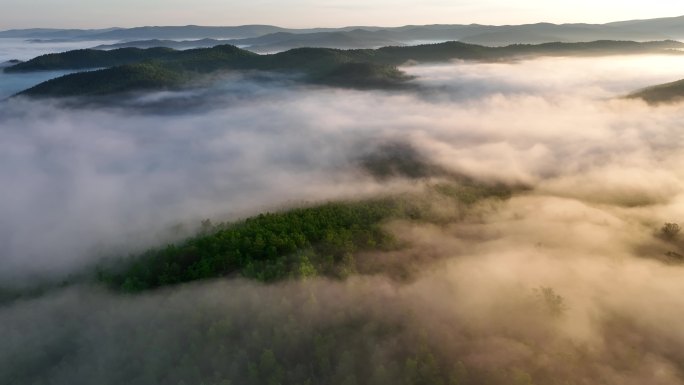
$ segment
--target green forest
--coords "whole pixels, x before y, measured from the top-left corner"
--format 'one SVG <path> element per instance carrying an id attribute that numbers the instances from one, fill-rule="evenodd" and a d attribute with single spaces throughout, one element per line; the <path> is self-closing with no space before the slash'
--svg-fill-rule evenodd
<path id="1" fill-rule="evenodd" d="M 201 234 L 178 245 L 170 245 L 160 249 L 149 250 L 141 255 L 132 257 L 119 272 L 104 270 L 98 271 L 98 279 L 111 287 L 131 292 L 196 280 L 220 277 L 237 273 L 245 277 L 267 282 L 287 278 L 302 278 L 322 274 L 339 277 L 344 277 L 354 272 L 354 254 L 360 251 L 376 249 L 387 249 L 395 246 L 395 240 L 380 228 L 383 220 L 406 216 L 397 200 L 386 199 L 370 201 L 343 203 L 329 203 L 316 207 L 296 209 L 278 213 L 267 213 L 233 223 L 227 223 L 214 226 L 206 221 Z"/>
<path id="2" fill-rule="evenodd" d="M 264 282 L 305 278 L 320 275 L 336 278 L 344 278 L 356 273 L 364 273 L 357 263 L 359 253 L 374 251 L 379 252 L 400 248 L 402 243 L 383 228 L 387 221 L 400 219 L 426 221 L 438 220 L 426 210 L 425 198 L 417 196 L 395 196 L 368 200 L 331 202 L 315 206 L 262 214 L 235 222 L 212 224 L 210 220 L 203 221 L 201 233 L 180 243 L 149 250 L 141 254 L 116 259 L 96 269 L 96 280 L 116 290 L 127 292 L 137 292 L 192 281 L 237 275 Z M 433 194 L 468 205 L 487 198 L 507 199 L 511 192 L 507 187 L 469 184 L 449 184 L 437 184 L 431 188 Z"/>

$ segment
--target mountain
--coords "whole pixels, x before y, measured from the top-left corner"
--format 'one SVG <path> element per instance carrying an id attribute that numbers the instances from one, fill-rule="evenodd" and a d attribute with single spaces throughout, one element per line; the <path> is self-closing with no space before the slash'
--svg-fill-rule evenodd
<path id="1" fill-rule="evenodd" d="M 176 51 L 171 49 L 158 47 L 158 48 L 143 49 L 135 48 L 124 48 L 113 51 L 109 51 L 86 49 L 69 51 L 57 54 L 45 54 L 28 61 L 16 63 L 10 67 L 4 69 L 4 72 L 10 73 L 27 72 L 49 70 L 65 70 L 101 68 L 139 62 L 153 59 L 160 60 L 174 55 Z"/>
<path id="2" fill-rule="evenodd" d="M 684 39 L 684 16 L 680 16 L 678 17 L 660 18 L 654 19 L 636 20 L 608 23 L 607 26 L 615 27 L 623 29 L 628 29 L 632 31 L 643 33 L 653 33 L 662 34 L 674 39 Z"/>
<path id="3" fill-rule="evenodd" d="M 267 25 L 251 25 L 228 27 L 211 27 L 188 25 L 190 26 L 170 26 L 148 27 L 140 27 L 116 30 L 87 35 L 87 38 L 93 40 L 117 40 L 140 39 L 191 39 L 214 38 L 240 38 L 253 37 L 287 30 L 288 29 Z"/>
<path id="4" fill-rule="evenodd" d="M 305 48 L 295 49 L 273 55 L 258 55 L 252 52 L 229 45 L 215 46 L 216 49 L 195 49 L 180 51 L 168 48 L 121 48 L 110 50 L 85 49 L 45 55 L 5 68 L 4 72 L 28 72 L 32 71 L 101 68 L 150 60 L 165 61 L 175 61 L 182 59 L 203 57 L 206 53 L 229 51 L 264 63 L 277 61 L 278 65 L 267 69 L 307 64 L 302 60 L 313 60 L 314 65 L 321 54 L 347 58 L 343 62 L 354 61 L 370 61 L 382 64 L 399 65 L 411 60 L 420 61 L 444 61 L 454 59 L 477 60 L 500 60 L 539 55 L 598 55 L 621 54 L 660 53 L 680 54 L 678 50 L 684 48 L 684 43 L 673 41 L 650 42 L 642 43 L 630 41 L 597 41 L 586 43 L 546 43 L 534 45 L 516 44 L 503 47 L 489 47 L 459 42 L 450 42 L 412 46 L 390 46 L 377 49 L 349 50 Z M 221 41 L 209 40 L 209 43 Z"/>
<path id="5" fill-rule="evenodd" d="M 78 40 L 119 40 L 142 39 L 172 39 L 231 38 L 241 38 L 254 37 L 266 34 L 289 30 L 285 28 L 266 25 L 253 25 L 222 27 L 200 26 L 189 25 L 187 26 L 150 26 L 130 28 L 113 28 L 88 30 L 84 29 L 19 29 L 0 31 L 0 38 L 62 39 L 68 38 Z"/>
<path id="6" fill-rule="evenodd" d="M 161 89 L 181 86 L 186 79 L 183 73 L 171 70 L 155 64 L 139 63 L 119 66 L 101 70 L 82 72 L 74 76 L 68 75 L 49 80 L 34 87 L 24 92 L 25 95 L 38 95 L 45 97 L 87 96 L 112 94 L 132 91 Z"/>
<path id="7" fill-rule="evenodd" d="M 8 72 L 54 69 L 76 69 L 105 67 L 109 64 L 111 68 L 90 72 L 71 74 L 42 83 L 19 94 L 37 97 L 52 96 L 100 95 L 147 89 L 167 89 L 179 87 L 188 81 L 209 73 L 231 70 L 243 71 L 248 70 L 271 71 L 302 74 L 305 82 L 357 88 L 384 88 L 402 86 L 409 78 L 395 67 L 409 61 L 422 62 L 441 62 L 455 59 L 493 61 L 510 60 L 523 57 L 540 56 L 598 55 L 679 52 L 672 49 L 684 47 L 683 43 L 670 41 L 646 43 L 630 42 L 598 41 L 590 43 L 549 43 L 538 45 L 513 45 L 505 47 L 488 47 L 456 42 L 404 47 L 386 47 L 377 49 L 343 50 L 320 48 L 300 48 L 269 55 L 261 55 L 229 45 L 182 51 L 161 48 L 147 49 L 124 48 L 110 51 L 80 50 L 59 54 L 46 55 L 3 69 Z"/>
<path id="8" fill-rule="evenodd" d="M 490 45 L 504 45 L 520 43 L 569 42 L 582 42 L 600 40 L 621 40 L 644 41 L 665 40 L 672 37 L 652 31 L 634 31 L 628 28 L 602 25 L 582 24 L 567 24 L 559 25 L 548 23 L 513 26 L 506 26 L 491 28 L 484 32 L 463 37 L 459 40 L 475 44 Z"/>
<path id="9" fill-rule="evenodd" d="M 368 31 L 372 31 L 380 29 L 379 27 L 360 27 L 322 28 L 291 29 L 268 25 L 216 26 L 204 26 L 188 25 L 186 26 L 148 26 L 129 28 L 113 28 L 88 30 L 84 29 L 19 29 L 0 31 L 0 38 L 20 38 L 49 40 L 58 39 L 91 40 L 95 41 L 102 40 L 142 40 L 159 39 L 163 40 L 186 39 L 202 39 L 206 38 L 223 39 L 239 39 L 256 37 L 279 32 L 298 33 L 310 33 L 343 32 L 361 28 Z"/>
<path id="10" fill-rule="evenodd" d="M 323 84 L 335 86 L 368 89 L 378 88 L 385 89 L 398 87 L 412 78 L 392 65 L 363 62 L 348 62 L 340 65 L 331 71 L 324 74 L 318 79 L 313 79 L 313 83 L 317 81 Z"/>
<path id="11" fill-rule="evenodd" d="M 410 25 L 399 27 L 355 26 L 336 28 L 316 28 L 294 29 L 265 25 L 221 26 L 149 26 L 130 28 L 113 28 L 97 30 L 62 29 L 30 29 L 2 31 L 0 37 L 22 38 L 43 40 L 56 39 L 91 40 L 117 40 L 129 47 L 150 47 L 139 42 L 146 40 L 160 40 L 163 45 L 172 48 L 187 48 L 188 46 L 176 46 L 170 41 L 211 39 L 230 40 L 223 43 L 250 47 L 259 52 L 270 52 L 311 45 L 330 48 L 365 48 L 397 44 L 412 45 L 418 43 L 458 40 L 482 45 L 501 46 L 515 43 L 532 44 L 547 42 L 582 42 L 600 40 L 621 40 L 648 41 L 684 38 L 684 16 L 670 18 L 624 21 L 602 24 L 560 24 L 542 23 L 518 25 L 483 25 L 479 24 L 431 25 Z M 240 39 L 257 39 L 252 41 L 239 42 Z"/>
<path id="12" fill-rule="evenodd" d="M 119 30 L 119 28 L 93 29 L 62 29 L 40 28 L 35 28 L 31 29 L 17 29 L 2 31 L 0 31 L 0 38 L 25 38 L 42 40 L 40 39 L 79 39 L 84 36 L 95 35 L 103 33 L 107 33 Z"/>
<path id="13" fill-rule="evenodd" d="M 298 34 L 286 32 L 282 32 L 261 36 L 256 38 L 233 40 L 228 43 L 245 47 L 252 51 L 266 53 L 271 52 L 282 51 L 293 48 L 310 47 L 314 47 L 344 49 L 376 48 L 384 46 L 397 45 L 404 45 L 401 41 L 389 37 L 391 34 L 384 31 L 369 31 L 361 29 L 357 29 L 350 31 L 345 31 L 308 33 Z"/>
<path id="14" fill-rule="evenodd" d="M 660 32 L 655 28 L 650 30 L 614 25 L 536 23 L 538 24 L 493 26 L 481 25 L 442 25 L 408 26 L 393 28 L 364 27 L 362 28 L 315 31 L 282 29 L 274 32 L 244 38 L 224 39 L 223 43 L 241 46 L 257 52 L 273 52 L 306 46 L 347 49 L 358 48 L 373 48 L 390 45 L 411 45 L 428 42 L 461 41 L 479 45 L 500 46 L 515 44 L 537 44 L 549 42 L 583 42 L 601 40 L 651 41 L 673 39 L 684 35 Z M 185 48 L 206 46 L 206 44 L 192 45 L 189 41 L 179 45 L 173 41 L 174 37 L 167 37 L 165 42 L 159 42 L 163 46 L 173 48 Z M 118 43 L 115 47 L 150 47 L 150 44 L 135 41 Z M 105 35 L 99 35 L 101 39 L 112 39 L 114 35 L 125 35 L 126 31 L 113 31 Z M 216 36 L 207 32 L 203 35 L 189 31 L 187 35 L 206 38 Z"/>
<path id="15" fill-rule="evenodd" d="M 9 66 L 14 66 L 21 63 L 21 61 L 19 60 L 13 59 L 8 61 L 2 62 L 0 64 L 0 68 L 11 67 Z"/>
<path id="16" fill-rule="evenodd" d="M 183 40 L 179 41 L 173 40 L 162 40 L 158 39 L 144 40 L 138 40 L 120 43 L 99 45 L 92 48 L 99 50 L 109 50 L 123 48 L 142 48 L 142 49 L 158 47 L 170 48 L 180 50 L 198 48 L 208 48 L 224 44 L 231 44 L 227 42 L 234 40 L 227 40 L 204 38 L 206 39 L 194 40 Z"/>
<path id="17" fill-rule="evenodd" d="M 282 51 L 293 48 L 312 47 L 347 49 L 375 48 L 392 45 L 403 45 L 401 42 L 387 38 L 378 32 L 357 29 L 352 31 L 336 32 L 298 33 L 284 32 L 277 32 L 257 37 L 241 39 L 228 39 L 224 40 L 216 39 L 184 40 L 180 41 L 155 39 L 151 40 L 143 40 L 96 46 L 95 49 L 112 49 L 126 47 L 146 48 L 155 47 L 164 47 L 177 49 L 206 48 L 224 44 L 228 44 L 246 48 L 254 52 L 267 53 Z"/>
<path id="18" fill-rule="evenodd" d="M 658 104 L 680 102 L 684 99 L 684 79 L 672 82 L 650 87 L 639 90 L 627 96 L 628 98 L 637 99 L 642 99 L 650 104 Z"/>

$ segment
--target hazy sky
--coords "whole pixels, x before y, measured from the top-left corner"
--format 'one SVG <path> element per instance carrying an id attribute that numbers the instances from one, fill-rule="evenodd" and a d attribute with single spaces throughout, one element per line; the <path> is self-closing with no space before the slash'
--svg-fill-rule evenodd
<path id="1" fill-rule="evenodd" d="M 587 22 L 591 23 L 643 18 L 664 17 L 684 15 L 684 4 L 679 0 L 658 0 L 647 2 L 632 0 L 520 0 L 513 2 L 505 0 L 424 0 L 420 1 L 396 0 L 179 0 L 0 0 L 0 29 L 36 27 L 96 27 L 156 25 L 181 25 L 190 24 L 213 25 L 272 24 L 289 27 L 337 26 L 354 25 L 375 25 L 392 26 L 410 24 L 456 23 L 517 24 L 543 21 L 554 22 Z"/>

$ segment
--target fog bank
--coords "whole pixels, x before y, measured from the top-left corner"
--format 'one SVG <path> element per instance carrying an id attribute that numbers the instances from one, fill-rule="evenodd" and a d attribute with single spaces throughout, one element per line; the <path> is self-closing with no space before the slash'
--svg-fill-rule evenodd
<path id="1" fill-rule="evenodd" d="M 53 103 L 16 100 L 0 106 L 0 245 L 0 277 L 69 272 L 113 251 L 121 253 L 179 237 L 203 218 L 233 218 L 298 203 L 420 189 L 433 181 L 379 180 L 359 169 L 359 159 L 385 143 L 406 143 L 439 168 L 482 182 L 527 186 L 507 201 L 484 201 L 465 209 L 433 204 L 446 220 L 437 224 L 396 220 L 386 228 L 407 244 L 405 250 L 371 256 L 381 260 L 428 260 L 411 280 L 398 282 L 380 275 L 333 281 L 322 279 L 266 285 L 232 279 L 179 287 L 138 296 L 119 296 L 94 287 L 74 287 L 0 308 L 0 338 L 7 348 L 0 349 L 0 380 L 63 384 L 96 383 L 300 383 L 309 379 L 337 383 L 594 384 L 684 384 L 683 281 L 682 239 L 664 239 L 658 232 L 663 223 L 684 221 L 684 110 L 678 105 L 653 107 L 639 101 L 616 98 L 635 88 L 678 78 L 683 59 L 672 57 L 633 57 L 602 59 L 544 59 L 503 64 L 465 64 L 406 67 L 419 77 L 419 90 L 393 93 L 231 82 L 230 91 L 214 99 L 212 108 L 168 113 L 120 108 L 69 109 Z M 197 95 L 157 94 L 146 99 L 193 97 Z M 190 228 L 172 227 L 182 221 Z"/>

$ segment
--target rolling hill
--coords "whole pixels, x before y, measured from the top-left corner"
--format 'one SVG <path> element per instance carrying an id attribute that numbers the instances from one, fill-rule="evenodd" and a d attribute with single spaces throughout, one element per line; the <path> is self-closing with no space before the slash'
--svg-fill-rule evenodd
<path id="1" fill-rule="evenodd" d="M 88 49 L 67 51 L 63 53 L 42 55 L 26 62 L 16 63 L 10 67 L 4 69 L 4 72 L 11 73 L 39 71 L 60 70 L 65 69 L 74 70 L 110 67 L 120 65 L 155 59 L 159 60 L 173 55 L 176 52 L 167 48 L 152 48 L 148 49 L 128 48 L 124 48 L 113 51 L 94 50 Z"/>
<path id="2" fill-rule="evenodd" d="M 634 92 L 627 96 L 628 98 L 637 99 L 642 99 L 650 104 L 657 104 L 681 102 L 684 98 L 684 80 L 680 80 L 668 83 L 645 88 Z"/>
<path id="3" fill-rule="evenodd" d="M 589 43 L 549 43 L 537 45 L 514 45 L 503 47 L 488 47 L 456 42 L 404 47 L 386 47 L 377 49 L 345 50 L 321 48 L 300 48 L 269 55 L 261 55 L 229 45 L 181 51 L 169 49 L 142 49 L 126 48 L 109 51 L 81 50 L 43 56 L 3 69 L 8 72 L 59 69 L 110 68 L 92 72 L 71 74 L 42 83 L 19 94 L 27 96 L 71 96 L 113 93 L 146 89 L 167 89 L 181 86 L 184 81 L 189 81 L 205 74 L 231 70 L 243 71 L 247 70 L 270 71 L 303 74 L 303 81 L 346 87 L 376 88 L 393 87 L 404 84 L 409 78 L 395 67 L 407 62 L 441 62 L 456 59 L 467 60 L 498 61 L 537 56 L 561 56 L 657 53 L 670 52 L 678 55 L 683 44 L 671 41 L 644 43 L 630 42 L 598 41 Z M 145 66 L 130 66 L 138 62 Z"/>
<path id="4" fill-rule="evenodd" d="M 93 47 L 92 49 L 103 50 L 109 50 L 123 48 L 140 48 L 142 49 L 159 47 L 170 48 L 179 50 L 199 48 L 208 48 L 224 44 L 229 44 L 229 40 L 205 38 L 204 39 L 194 40 L 162 40 L 158 39 L 142 40 L 137 40 L 111 44 L 104 44 Z"/>

